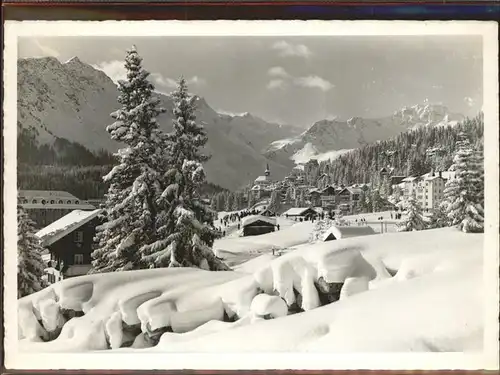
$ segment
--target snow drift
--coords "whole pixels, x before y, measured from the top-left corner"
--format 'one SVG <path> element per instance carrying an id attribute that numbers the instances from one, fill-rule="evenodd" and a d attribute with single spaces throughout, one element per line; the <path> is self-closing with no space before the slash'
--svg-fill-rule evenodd
<path id="1" fill-rule="evenodd" d="M 240 272 L 212 272 L 196 269 L 161 269 L 83 276 L 59 282 L 44 290 L 19 300 L 19 328 L 20 350 L 32 352 L 72 352 L 111 349 L 123 351 L 214 352 L 275 351 L 342 352 L 413 351 L 478 351 L 482 349 L 483 316 L 482 295 L 482 234 L 465 234 L 451 228 L 415 232 L 382 234 L 322 243 L 307 244 L 261 265 L 253 274 Z"/>

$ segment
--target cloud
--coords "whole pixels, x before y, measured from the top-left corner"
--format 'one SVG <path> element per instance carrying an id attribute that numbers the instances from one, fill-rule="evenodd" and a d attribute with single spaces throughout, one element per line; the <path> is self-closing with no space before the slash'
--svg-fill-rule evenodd
<path id="1" fill-rule="evenodd" d="M 126 79 L 126 70 L 124 65 L 124 61 L 113 60 L 108 62 L 102 62 L 98 64 L 92 65 L 94 68 L 102 71 L 116 83 L 120 80 Z M 161 88 L 170 89 L 177 87 L 177 80 L 167 77 L 166 77 L 159 73 L 151 73 L 149 77 L 152 82 L 161 89 Z M 199 86 L 206 84 L 206 80 L 198 76 L 194 76 L 186 79 L 188 85 Z"/>
<path id="2" fill-rule="evenodd" d="M 272 49 L 277 50 L 281 56 L 285 57 L 294 56 L 308 58 L 312 56 L 312 52 L 310 51 L 308 47 L 302 44 L 291 44 L 283 40 L 277 42 L 272 45 Z"/>
<path id="3" fill-rule="evenodd" d="M 317 88 L 325 92 L 330 90 L 334 87 L 335 87 L 332 83 L 318 76 L 314 75 L 311 76 L 295 78 L 294 81 L 295 84 L 302 87 L 313 88 Z"/>
<path id="4" fill-rule="evenodd" d="M 475 102 L 473 98 L 469 97 L 464 97 L 464 101 L 469 107 L 473 107 L 475 104 Z"/>
<path id="5" fill-rule="evenodd" d="M 124 61 L 113 60 L 108 62 L 102 62 L 98 64 L 92 65 L 94 68 L 102 71 L 110 78 L 116 83 L 120 80 L 126 79 L 126 70 L 124 65 Z"/>
<path id="6" fill-rule="evenodd" d="M 48 56 L 59 57 L 60 55 L 60 53 L 56 50 L 48 46 L 41 43 L 38 39 L 34 39 L 33 41 L 35 45 L 39 50 L 43 56 Z"/>
<path id="7" fill-rule="evenodd" d="M 290 76 L 283 67 L 277 66 L 273 67 L 268 70 L 268 75 L 273 77 L 277 77 L 286 78 L 290 77 Z"/>
<path id="8" fill-rule="evenodd" d="M 270 81 L 269 82 L 267 85 L 267 89 L 271 90 L 278 89 L 283 89 L 285 86 L 286 85 L 284 80 L 280 79 L 274 79 Z"/>

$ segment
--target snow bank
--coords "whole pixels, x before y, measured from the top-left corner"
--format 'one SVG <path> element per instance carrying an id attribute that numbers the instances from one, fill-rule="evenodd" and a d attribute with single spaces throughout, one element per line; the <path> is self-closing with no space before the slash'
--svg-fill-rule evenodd
<path id="1" fill-rule="evenodd" d="M 423 231 L 366 236 L 322 243 L 304 244 L 258 268 L 253 274 L 236 272 L 211 272 L 187 268 L 147 270 L 84 276 L 62 281 L 42 291 L 19 300 L 19 327 L 20 349 L 32 352 L 101 350 L 110 348 L 122 351 L 217 352 L 267 351 L 358 352 L 384 351 L 481 351 L 483 323 L 482 290 L 482 234 L 465 234 L 452 228 Z M 340 290 L 340 296 L 326 305 L 317 284 L 321 281 L 323 286 L 331 284 Z M 85 315 L 67 320 L 68 309 L 81 310 Z"/>

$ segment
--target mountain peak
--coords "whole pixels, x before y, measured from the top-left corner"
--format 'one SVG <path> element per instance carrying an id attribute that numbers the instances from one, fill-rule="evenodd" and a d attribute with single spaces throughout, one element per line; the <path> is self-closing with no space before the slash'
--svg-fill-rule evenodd
<path id="1" fill-rule="evenodd" d="M 65 65 L 68 64 L 83 64 L 83 62 L 76 56 L 74 56 L 72 57 L 64 63 Z"/>

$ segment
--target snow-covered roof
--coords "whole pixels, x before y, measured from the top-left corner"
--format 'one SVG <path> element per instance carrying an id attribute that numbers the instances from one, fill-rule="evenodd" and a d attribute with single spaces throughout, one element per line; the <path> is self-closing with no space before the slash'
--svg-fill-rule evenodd
<path id="1" fill-rule="evenodd" d="M 456 173 L 455 171 L 445 171 L 441 172 L 441 174 L 442 178 L 447 179 L 454 178 Z"/>
<path id="2" fill-rule="evenodd" d="M 69 210 L 67 209 L 80 210 L 94 210 L 96 207 L 93 205 L 86 203 L 78 204 L 74 203 L 64 204 L 66 203 L 60 204 L 53 204 L 33 203 L 19 203 L 25 209 L 64 209 Z"/>
<path id="3" fill-rule="evenodd" d="M 324 232 L 321 238 L 322 241 L 326 241 L 328 237 L 332 234 L 338 239 L 353 237 L 368 235 L 374 234 L 376 233 L 372 227 L 368 226 L 336 226 L 334 225 Z"/>
<path id="4" fill-rule="evenodd" d="M 258 182 L 268 182 L 269 180 L 268 176 L 258 176 L 255 181 Z"/>
<path id="5" fill-rule="evenodd" d="M 67 192 L 63 191 L 39 190 L 20 190 L 18 194 L 20 197 L 33 198 L 37 197 L 38 198 L 55 198 L 74 199 L 78 199 L 78 198 L 71 194 Z"/>
<path id="6" fill-rule="evenodd" d="M 415 177 L 410 176 L 405 178 L 401 181 L 404 182 L 411 182 L 415 180 L 417 178 Z"/>
<path id="7" fill-rule="evenodd" d="M 272 225 L 276 225 L 276 219 L 274 218 L 258 215 L 251 215 L 253 216 L 248 216 L 242 219 L 242 227 L 248 226 L 249 225 L 258 221 L 262 221 Z"/>
<path id="8" fill-rule="evenodd" d="M 283 213 L 283 215 L 294 216 L 301 216 L 305 214 L 307 210 L 313 210 L 313 211 L 315 210 L 309 207 L 305 208 L 301 208 L 293 207 L 295 208 L 290 208 L 290 209 Z"/>
<path id="9" fill-rule="evenodd" d="M 75 210 L 66 215 L 42 229 L 35 234 L 41 241 L 42 246 L 47 246 L 57 241 L 71 232 L 85 224 L 99 215 L 102 211 L 102 209 L 95 209 L 97 210 L 89 211 Z"/>
<path id="10" fill-rule="evenodd" d="M 352 194 L 361 194 L 362 190 L 361 188 L 353 187 L 347 187 L 346 189 Z"/>

